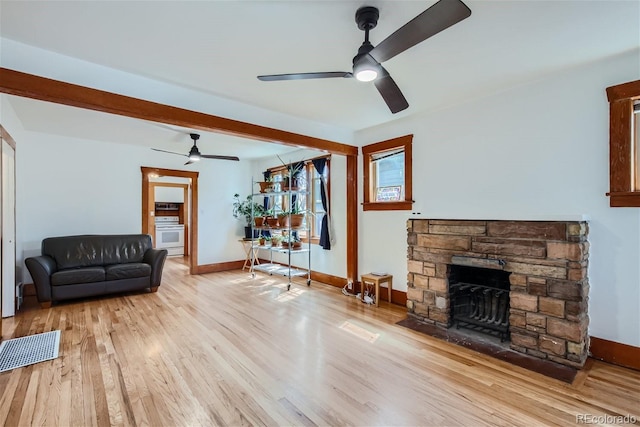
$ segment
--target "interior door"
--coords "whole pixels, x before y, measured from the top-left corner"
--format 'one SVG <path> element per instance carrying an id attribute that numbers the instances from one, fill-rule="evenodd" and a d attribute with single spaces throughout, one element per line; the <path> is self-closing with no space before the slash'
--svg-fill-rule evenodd
<path id="1" fill-rule="evenodd" d="M 2 163 L 1 167 L 2 183 L 2 204 L 1 208 L 2 236 L 2 266 L 1 270 L 2 280 L 2 317 L 15 316 L 16 292 L 16 282 L 15 278 L 16 272 L 15 219 L 15 149 L 4 137 L 2 140 Z"/>

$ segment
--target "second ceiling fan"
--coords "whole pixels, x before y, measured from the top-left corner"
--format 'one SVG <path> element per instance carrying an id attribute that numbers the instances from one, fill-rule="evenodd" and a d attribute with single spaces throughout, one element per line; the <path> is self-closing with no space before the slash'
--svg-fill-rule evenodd
<path id="1" fill-rule="evenodd" d="M 408 104 L 402 92 L 381 63 L 390 59 L 421 42 L 470 16 L 472 11 L 460 0 L 440 0 L 400 28 L 374 47 L 369 41 L 369 31 L 376 27 L 379 16 L 379 12 L 377 8 L 369 6 L 362 7 L 357 10 L 355 17 L 358 28 L 365 32 L 365 39 L 353 60 L 353 72 L 339 71 L 283 74 L 258 76 L 258 80 L 267 81 L 331 78 L 355 78 L 361 81 L 374 81 L 375 86 L 389 108 L 394 114 L 407 108 Z"/>
<path id="2" fill-rule="evenodd" d="M 197 141 L 200 137 L 200 135 L 195 133 L 190 133 L 190 136 L 193 141 L 193 145 L 188 154 L 184 154 L 165 150 L 160 149 L 152 148 L 152 150 L 162 152 L 183 156 L 187 157 L 188 161 L 184 164 L 187 165 L 198 161 L 203 158 L 208 159 L 215 159 L 224 160 L 239 161 L 239 158 L 235 156 L 211 155 L 201 154 L 197 146 Z"/>

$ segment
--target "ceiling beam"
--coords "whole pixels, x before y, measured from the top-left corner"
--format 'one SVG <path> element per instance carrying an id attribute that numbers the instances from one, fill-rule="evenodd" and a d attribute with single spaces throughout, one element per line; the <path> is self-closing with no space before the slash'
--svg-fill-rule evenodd
<path id="1" fill-rule="evenodd" d="M 221 117 L 99 90 L 0 67 L 0 92 L 60 104 L 129 117 L 206 131 L 224 133 L 256 140 L 324 151 L 329 153 L 358 157 L 358 147 L 337 142 Z"/>

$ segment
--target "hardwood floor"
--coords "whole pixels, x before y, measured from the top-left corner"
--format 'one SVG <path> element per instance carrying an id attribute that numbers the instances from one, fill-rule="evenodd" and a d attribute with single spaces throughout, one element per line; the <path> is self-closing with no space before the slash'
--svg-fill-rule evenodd
<path id="1" fill-rule="evenodd" d="M 343 295 L 338 288 L 317 284 L 294 284 L 289 292 L 283 279 L 259 274 L 256 279 L 241 271 L 189 276 L 187 265 L 174 259 L 167 262 L 162 285 L 157 293 L 141 293 L 59 304 L 45 310 L 34 306 L 3 322 L 3 339 L 60 329 L 62 333 L 60 358 L 0 374 L 0 423 L 7 425 L 149 425 L 153 426 L 212 425 L 302 425 L 332 425 L 490 426 L 574 425 L 579 414 L 635 416 L 640 421 L 640 372 L 592 360 L 570 385 L 394 324 L 405 317 L 405 309 L 382 302 L 378 309 Z"/>

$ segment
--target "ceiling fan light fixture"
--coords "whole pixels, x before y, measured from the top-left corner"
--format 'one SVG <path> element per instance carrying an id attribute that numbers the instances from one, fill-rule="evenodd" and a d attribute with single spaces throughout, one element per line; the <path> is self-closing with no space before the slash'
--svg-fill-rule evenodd
<path id="1" fill-rule="evenodd" d="M 353 73 L 354 77 L 358 80 L 364 82 L 368 82 L 372 81 L 376 79 L 380 73 L 380 65 L 374 61 L 370 60 L 366 57 L 354 57 Z"/>
<path id="2" fill-rule="evenodd" d="M 369 82 L 375 80 L 378 76 L 378 72 L 374 69 L 360 69 L 362 70 L 358 70 L 355 74 L 356 79 L 363 82 Z"/>
<path id="3" fill-rule="evenodd" d="M 188 156 L 189 160 L 189 161 L 193 162 L 200 161 L 201 159 L 201 155 L 197 147 L 194 145 L 191 149 Z"/>

